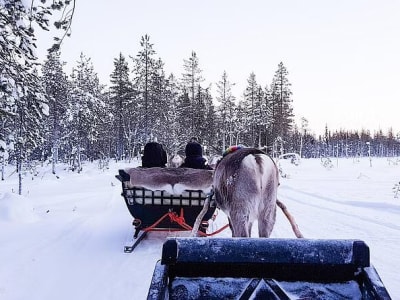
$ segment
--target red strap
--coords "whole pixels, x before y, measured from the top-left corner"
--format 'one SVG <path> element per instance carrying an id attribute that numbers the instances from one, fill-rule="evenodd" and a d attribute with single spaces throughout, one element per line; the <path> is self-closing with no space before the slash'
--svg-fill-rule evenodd
<path id="1" fill-rule="evenodd" d="M 184 211 L 182 207 L 181 210 L 179 217 L 176 212 L 170 211 L 165 214 L 158 220 L 152 225 L 142 230 L 146 232 L 150 231 L 155 230 L 156 226 L 160 223 L 167 217 L 169 217 L 171 221 L 176 223 L 181 226 L 184 230 L 191 231 L 192 227 L 185 222 L 184 215 Z M 209 234 L 199 231 L 198 232 L 199 235 L 204 237 L 207 236 L 212 236 L 221 232 L 226 229 L 229 225 L 230 224 L 226 224 L 226 225 L 216 231 L 213 232 Z"/>

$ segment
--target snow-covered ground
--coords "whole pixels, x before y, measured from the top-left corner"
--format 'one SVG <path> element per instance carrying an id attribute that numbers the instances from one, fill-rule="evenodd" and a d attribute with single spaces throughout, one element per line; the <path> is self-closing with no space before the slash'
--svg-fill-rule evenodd
<path id="1" fill-rule="evenodd" d="M 50 165 L 39 169 L 37 176 L 27 176 L 23 183 L 23 196 L 19 196 L 14 192 L 18 189 L 17 178 L 12 169 L 7 169 L 5 181 L 0 181 L 0 299 L 8 300 L 77 299 L 145 299 L 147 294 L 156 261 L 160 258 L 162 243 L 167 236 L 176 236 L 176 233 L 151 233 L 130 255 L 123 252 L 124 243 L 132 232 L 131 217 L 120 194 L 121 186 L 114 176 L 119 168 L 136 166 L 137 162 L 129 164 L 110 163 L 110 169 L 103 171 L 98 169 L 96 164 L 86 164 L 82 173 L 78 174 L 65 170 L 63 166 L 58 167 L 58 178 L 50 172 Z M 300 166 L 295 166 L 286 161 L 281 162 L 287 177 L 280 180 L 279 197 L 295 217 L 301 231 L 307 238 L 338 239 L 360 239 L 365 241 L 370 248 L 372 262 L 393 299 L 400 299 L 399 273 L 400 263 L 400 198 L 394 198 L 393 186 L 400 181 L 400 160 L 396 166 L 385 158 L 372 160 L 372 168 L 367 157 L 356 161 L 349 159 L 332 160 L 332 169 L 324 168 L 318 159 L 302 160 Z M 291 238 L 295 236 L 282 212 L 278 210 L 277 221 L 272 238 Z M 227 221 L 221 212 L 216 220 L 220 227 Z M 218 235 L 225 237 L 230 235 L 229 229 Z"/>

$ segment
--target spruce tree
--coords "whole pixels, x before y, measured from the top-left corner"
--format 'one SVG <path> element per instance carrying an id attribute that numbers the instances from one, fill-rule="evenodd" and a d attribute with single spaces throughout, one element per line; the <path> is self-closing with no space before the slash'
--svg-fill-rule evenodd
<path id="1" fill-rule="evenodd" d="M 247 81 L 247 85 L 244 94 L 243 104 L 245 108 L 246 112 L 246 122 L 248 129 L 246 133 L 246 137 L 245 141 L 248 145 L 252 146 L 256 146 L 256 131 L 258 120 L 258 109 L 260 104 L 259 99 L 257 94 L 258 92 L 258 85 L 256 79 L 256 75 L 252 72 L 249 77 Z"/>
<path id="2" fill-rule="evenodd" d="M 199 66 L 199 60 L 196 53 L 193 50 L 189 59 L 184 59 L 184 72 L 182 75 L 182 89 L 184 94 L 187 95 L 189 102 L 189 109 L 187 112 L 189 115 L 190 122 L 186 125 L 190 131 L 190 136 L 196 136 L 197 132 L 196 131 L 196 93 L 197 91 L 198 101 L 199 102 L 201 94 L 199 91 L 201 89 L 200 84 L 204 80 L 202 76 L 202 71 Z"/>
<path id="3" fill-rule="evenodd" d="M 98 133 L 97 129 L 102 121 L 101 109 L 104 105 L 101 95 L 101 88 L 97 75 L 94 71 L 90 58 L 85 57 L 82 53 L 77 65 L 73 70 L 71 76 L 72 88 L 70 92 L 70 99 L 68 112 L 69 122 L 69 137 L 71 152 L 71 169 L 80 172 L 82 169 L 81 161 L 83 152 L 87 158 L 91 159 L 96 156 L 94 152 L 94 145 L 98 138 Z"/>
<path id="4" fill-rule="evenodd" d="M 177 154 L 180 149 L 182 149 L 186 142 L 187 142 L 186 137 L 182 137 L 180 130 L 180 117 L 179 94 L 179 90 L 178 83 L 176 79 L 172 73 L 166 81 L 165 86 L 165 90 L 164 94 L 165 100 L 165 107 L 163 107 L 163 113 L 165 121 L 162 125 L 163 131 L 163 142 L 169 154 L 173 155 Z"/>
<path id="5" fill-rule="evenodd" d="M 273 110 L 273 131 L 272 133 L 274 138 L 279 137 L 284 140 L 288 137 L 293 125 L 293 114 L 292 101 L 291 97 L 292 93 L 290 89 L 291 84 L 288 79 L 288 71 L 281 61 L 278 66 L 278 69 L 275 73 L 271 87 L 272 92 Z"/>
<path id="6" fill-rule="evenodd" d="M 113 130 L 116 134 L 113 140 L 116 147 L 115 154 L 117 160 L 121 160 L 127 147 L 129 133 L 128 132 L 128 125 L 132 120 L 138 119 L 137 107 L 133 104 L 134 96 L 134 92 L 132 84 L 129 77 L 129 68 L 128 63 L 122 53 L 120 53 L 119 57 L 114 60 L 114 69 L 111 75 L 110 98 L 111 103 L 110 104 L 114 122 L 113 123 Z"/>
<path id="7" fill-rule="evenodd" d="M 152 129 L 151 119 L 152 109 L 151 105 L 152 85 L 152 78 L 156 61 L 154 57 L 156 52 L 153 48 L 153 44 L 150 41 L 150 36 L 146 35 L 142 37 L 140 43 L 141 49 L 133 60 L 134 64 L 133 70 L 134 76 L 134 88 L 138 93 L 139 98 L 141 103 L 139 107 L 142 108 L 142 114 L 143 118 L 142 123 L 143 135 L 141 139 L 145 142 L 149 141 L 151 139 Z"/>
<path id="8" fill-rule="evenodd" d="M 67 102 L 68 100 L 67 94 L 69 89 L 68 86 L 69 84 L 66 75 L 63 70 L 63 64 L 60 60 L 60 56 L 59 52 L 53 52 L 48 55 L 47 59 L 44 63 L 42 70 L 43 75 L 42 79 L 49 105 L 49 114 L 44 123 L 44 127 L 43 130 L 46 130 L 45 155 L 51 154 L 52 168 L 52 173 L 55 174 L 55 166 L 59 159 L 59 152 L 63 145 L 66 139 L 65 134 Z"/>
<path id="9" fill-rule="evenodd" d="M 166 112 L 170 109 L 168 106 L 169 103 L 168 98 L 168 85 L 164 70 L 164 64 L 160 58 L 155 62 L 151 80 L 152 85 L 150 101 L 150 123 L 151 131 L 154 137 L 160 142 L 164 140 L 166 132 L 164 131 L 166 119 Z"/>
<path id="10" fill-rule="evenodd" d="M 17 104 L 15 108 L 14 127 L 13 132 L 15 144 L 14 154 L 19 180 L 19 186 L 18 191 L 21 196 L 22 192 L 22 182 L 23 176 L 22 172 L 25 164 L 29 162 L 32 158 L 31 155 L 35 149 L 42 146 L 43 140 L 43 131 L 41 131 L 41 125 L 44 115 L 48 115 L 49 110 L 44 90 L 38 79 L 40 79 L 35 71 L 29 79 L 30 83 L 35 85 L 35 89 L 29 89 L 17 96 Z"/>
<path id="11" fill-rule="evenodd" d="M 56 2 L 43 0 L 39 3 L 16 0 L 3 0 L 0 6 L 0 114 L 2 121 L 0 135 L 0 144 L 7 149 L 15 150 L 17 167 L 19 174 L 19 192 L 22 192 L 22 165 L 28 158 L 33 148 L 41 142 L 41 137 L 37 136 L 37 125 L 42 117 L 48 110 L 43 89 L 40 83 L 38 73 L 34 71 L 38 64 L 35 53 L 36 41 L 34 26 L 46 31 L 50 29 L 48 18 L 56 10 L 62 11 L 59 21 L 54 24 L 57 29 L 61 29 L 63 37 L 56 37 L 52 50 L 59 48 L 64 36 L 68 34 L 75 7 L 75 1 L 61 0 Z M 27 111 L 26 107 L 29 103 L 31 111 Z M 29 126 L 33 127 L 28 130 Z"/>
<path id="12" fill-rule="evenodd" d="M 217 84 L 217 95 L 216 100 L 220 103 L 217 109 L 219 117 L 220 122 L 219 128 L 221 129 L 222 147 L 221 152 L 227 148 L 227 143 L 232 146 L 233 140 L 233 130 L 234 112 L 235 98 L 232 93 L 232 88 L 233 84 L 228 80 L 228 76 L 224 70 L 221 80 Z"/>
<path id="13" fill-rule="evenodd" d="M 217 118 L 216 109 L 214 105 L 212 97 L 210 93 L 209 89 L 205 89 L 203 97 L 204 99 L 205 109 L 203 121 L 201 125 L 201 133 L 202 131 L 201 137 L 203 144 L 206 148 L 205 154 L 221 153 L 220 149 L 216 148 L 218 134 L 217 131 Z"/>

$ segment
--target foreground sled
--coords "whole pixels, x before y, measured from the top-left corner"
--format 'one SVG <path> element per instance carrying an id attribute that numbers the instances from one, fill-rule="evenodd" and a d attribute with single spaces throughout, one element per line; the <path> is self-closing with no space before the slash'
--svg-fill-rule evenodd
<path id="1" fill-rule="evenodd" d="M 126 243 L 127 244 L 124 248 L 124 252 L 132 252 L 149 231 L 159 231 L 163 230 L 172 231 L 191 231 L 197 217 L 203 208 L 206 198 L 209 197 L 209 205 L 203 219 L 201 230 L 204 232 L 208 221 L 212 216 L 216 208 L 213 196 L 210 192 L 212 183 L 212 173 L 207 170 L 202 170 L 179 168 L 134 168 L 127 170 L 119 170 L 119 174 L 115 177 L 120 180 L 122 184 L 122 195 L 129 211 L 134 219 L 132 224 L 135 228 L 135 232 Z"/>
<path id="2" fill-rule="evenodd" d="M 335 240 L 240 238 L 222 239 L 206 238 L 171 238 L 166 241 L 163 246 L 161 261 L 157 262 L 154 272 L 147 299 L 285 299 L 391 299 L 374 267 L 370 265 L 369 248 L 363 241 L 355 240 Z"/>

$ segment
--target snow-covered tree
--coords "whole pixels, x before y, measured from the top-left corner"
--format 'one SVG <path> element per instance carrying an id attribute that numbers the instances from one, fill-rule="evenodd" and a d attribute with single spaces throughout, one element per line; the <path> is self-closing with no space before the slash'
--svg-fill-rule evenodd
<path id="1" fill-rule="evenodd" d="M 219 103 L 217 110 L 219 117 L 222 142 L 222 147 L 221 152 L 227 148 L 227 144 L 232 146 L 233 142 L 233 123 L 235 118 L 234 114 L 235 98 L 232 93 L 232 88 L 233 84 L 229 81 L 226 71 L 224 71 L 220 81 L 216 84 L 217 88 L 217 95 L 216 99 Z"/>
<path id="2" fill-rule="evenodd" d="M 19 90 L 19 94 L 17 97 L 17 105 L 15 110 L 14 127 L 13 134 L 15 143 L 14 154 L 17 170 L 19 177 L 19 194 L 22 194 L 22 173 L 24 165 L 31 157 L 33 151 L 42 145 L 44 138 L 41 129 L 41 123 L 45 115 L 48 115 L 48 106 L 44 91 L 39 81 L 33 81 L 38 78 L 36 73 L 29 79 L 35 83 L 35 89 L 25 89 Z"/>
<path id="3" fill-rule="evenodd" d="M 289 135 L 293 125 L 293 116 L 292 99 L 291 97 L 292 93 L 290 89 L 291 84 L 288 79 L 288 71 L 281 61 L 278 66 L 278 69 L 275 73 L 272 83 L 271 87 L 273 116 L 273 129 L 272 133 L 274 138 L 278 136 L 284 139 Z"/>
<path id="4" fill-rule="evenodd" d="M 198 92 L 200 87 L 200 83 L 204 81 L 202 75 L 202 71 L 199 66 L 199 60 L 195 51 L 192 51 L 191 55 L 188 59 L 184 59 L 184 72 L 182 75 L 182 88 L 183 94 L 187 95 L 189 101 L 189 105 L 187 113 L 189 116 L 191 122 L 186 125 L 190 130 L 190 136 L 196 136 L 196 99 L 196 92 Z M 197 93 L 199 97 L 201 94 Z"/>
<path id="5" fill-rule="evenodd" d="M 189 97 L 188 92 L 187 94 L 184 89 L 183 93 L 181 90 L 179 97 L 178 98 L 178 105 L 177 103 L 178 111 L 178 117 L 180 132 L 180 137 L 186 141 L 187 142 L 193 135 L 194 137 L 193 131 L 191 127 L 191 125 L 193 121 L 192 116 L 190 112 L 192 108 L 192 104 Z"/>
<path id="6" fill-rule="evenodd" d="M 164 94 L 165 100 L 165 107 L 163 107 L 163 114 L 165 122 L 161 125 L 163 129 L 163 142 L 168 152 L 173 155 L 177 153 L 180 149 L 182 149 L 187 139 L 180 134 L 180 125 L 179 100 L 178 102 L 179 94 L 179 90 L 178 83 L 176 79 L 172 73 L 166 81 Z"/>
<path id="7" fill-rule="evenodd" d="M 55 24 L 57 28 L 64 29 L 67 33 L 72 20 L 75 2 L 70 0 L 48 1 L 44 0 L 40 1 L 2 0 L 0 7 L 0 95 L 0 115 L 11 117 L 17 103 L 21 90 L 30 91 L 34 95 L 36 88 L 34 85 L 38 79 L 33 71 L 37 64 L 37 58 L 35 54 L 36 42 L 35 31 L 35 27 L 45 30 L 49 30 L 49 17 L 54 10 L 64 10 L 60 18 Z M 53 49 L 59 47 L 62 38 L 57 37 Z M 72 9 L 69 9 L 72 4 Z"/>
<path id="8" fill-rule="evenodd" d="M 116 134 L 113 140 L 116 147 L 116 159 L 120 161 L 125 154 L 125 148 L 129 149 L 127 146 L 128 141 L 127 139 L 130 135 L 127 128 L 137 128 L 138 121 L 138 107 L 134 105 L 134 92 L 132 84 L 129 77 L 129 68 L 128 63 L 122 53 L 120 53 L 119 57 L 114 60 L 114 69 L 111 75 L 110 98 L 111 110 L 113 118 L 113 130 Z M 129 126 L 133 121 L 137 125 Z"/>
<path id="9" fill-rule="evenodd" d="M 59 154 L 65 154 L 60 152 L 66 142 L 65 130 L 66 124 L 66 113 L 68 102 L 68 97 L 69 83 L 66 75 L 63 69 L 63 64 L 60 60 L 60 56 L 59 52 L 53 52 L 48 55 L 47 59 L 44 63 L 42 70 L 43 75 L 42 80 L 46 93 L 49 104 L 49 115 L 43 123 L 43 131 L 45 131 L 46 139 L 44 148 L 45 156 L 52 155 L 52 171 L 55 175 L 55 166 L 59 159 Z"/>
<path id="10" fill-rule="evenodd" d="M 44 113 L 48 112 L 47 105 L 43 89 L 40 83 L 38 74 L 35 70 L 38 64 L 35 52 L 36 44 L 35 29 L 50 30 L 49 18 L 53 11 L 61 11 L 61 16 L 54 25 L 63 32 L 63 37 L 55 37 L 55 42 L 51 49 L 58 49 L 65 35 L 69 34 L 69 30 L 75 6 L 75 1 L 68 0 L 50 1 L 44 0 L 40 1 L 2 0 L 0 7 L 0 115 L 2 119 L 2 130 L 0 130 L 0 144 L 6 144 L 7 149 L 13 149 L 20 178 L 19 187 L 19 194 L 22 190 L 22 165 L 35 147 L 41 143 L 41 138 L 38 134 L 37 128 Z"/>
<path id="11" fill-rule="evenodd" d="M 101 87 L 97 75 L 94 71 L 90 58 L 85 57 L 82 53 L 77 65 L 73 70 L 71 76 L 71 84 L 72 88 L 70 92 L 69 108 L 67 112 L 69 124 L 69 138 L 71 149 L 71 168 L 80 172 L 82 168 L 81 163 L 82 153 L 85 152 L 87 158 L 94 158 L 95 154 L 94 146 L 99 137 L 97 129 L 102 121 L 104 103 L 102 99 Z"/>
<path id="12" fill-rule="evenodd" d="M 146 141 L 150 140 L 151 130 L 152 105 L 151 98 L 153 85 L 151 80 L 154 73 L 154 69 L 156 64 L 156 59 L 153 57 L 156 53 L 150 40 L 150 36 L 146 35 L 142 37 L 140 43 L 141 48 L 137 55 L 133 59 L 134 65 L 133 69 L 134 77 L 134 88 L 138 93 L 140 104 L 142 108 L 141 116 L 142 116 L 143 139 L 146 143 Z"/>
<path id="13" fill-rule="evenodd" d="M 247 85 L 244 92 L 243 105 L 245 109 L 246 118 L 245 119 L 247 126 L 247 130 L 246 139 L 244 142 L 251 146 L 256 146 L 257 142 L 256 141 L 257 125 L 261 117 L 259 111 L 261 105 L 261 101 L 263 100 L 259 94 L 259 86 L 256 80 L 256 76 L 253 71 L 249 77 L 247 81 Z"/>
<path id="14" fill-rule="evenodd" d="M 165 111 L 171 109 L 168 105 L 169 103 L 169 89 L 164 70 L 164 64 L 162 60 L 158 59 L 155 63 L 151 79 L 152 85 L 150 101 L 151 115 L 150 120 L 152 136 L 160 138 L 168 134 L 168 133 L 164 131 L 164 126 L 166 119 Z"/>
<path id="15" fill-rule="evenodd" d="M 299 153 L 300 157 L 302 157 L 303 151 L 303 147 L 305 139 L 308 129 L 308 120 L 306 118 L 302 117 L 301 120 L 301 124 L 300 141 L 300 148 Z"/>
<path id="16" fill-rule="evenodd" d="M 220 149 L 216 147 L 218 139 L 217 138 L 218 134 L 217 129 L 217 116 L 216 109 L 213 102 L 213 99 L 210 93 L 209 89 L 206 89 L 203 96 L 205 108 L 204 116 L 203 121 L 201 125 L 201 133 L 200 137 L 203 144 L 208 149 L 205 154 L 217 153 L 221 153 Z"/>

